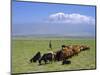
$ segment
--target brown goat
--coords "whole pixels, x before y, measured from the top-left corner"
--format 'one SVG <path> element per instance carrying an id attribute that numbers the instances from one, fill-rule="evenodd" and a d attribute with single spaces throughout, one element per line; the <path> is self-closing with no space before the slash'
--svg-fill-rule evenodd
<path id="1" fill-rule="evenodd" d="M 69 48 L 71 48 L 74 53 L 74 55 L 78 55 L 78 54 L 81 50 L 80 45 L 70 45 Z"/>
<path id="2" fill-rule="evenodd" d="M 62 46 L 62 51 L 64 60 L 65 59 L 67 59 L 73 56 L 74 54 L 73 50 L 69 47 L 67 46 Z"/>

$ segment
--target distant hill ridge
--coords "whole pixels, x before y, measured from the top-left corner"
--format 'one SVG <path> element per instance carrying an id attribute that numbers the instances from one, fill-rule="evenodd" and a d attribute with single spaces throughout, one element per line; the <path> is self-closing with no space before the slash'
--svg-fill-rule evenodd
<path id="1" fill-rule="evenodd" d="M 40 38 L 45 37 L 61 37 L 74 38 L 95 38 L 95 36 L 91 36 L 87 35 L 89 36 L 85 35 L 87 36 L 83 35 L 84 36 L 80 35 L 82 36 L 76 35 L 69 35 L 57 34 L 32 34 L 28 35 L 14 35 L 11 37 L 42 37 Z"/>

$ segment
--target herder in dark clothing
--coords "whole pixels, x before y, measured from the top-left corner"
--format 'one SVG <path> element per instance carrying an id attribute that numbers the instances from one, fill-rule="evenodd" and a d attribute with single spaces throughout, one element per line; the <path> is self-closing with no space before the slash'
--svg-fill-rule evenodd
<path id="1" fill-rule="evenodd" d="M 52 48 L 51 39 L 49 43 L 49 47 L 52 51 Z"/>

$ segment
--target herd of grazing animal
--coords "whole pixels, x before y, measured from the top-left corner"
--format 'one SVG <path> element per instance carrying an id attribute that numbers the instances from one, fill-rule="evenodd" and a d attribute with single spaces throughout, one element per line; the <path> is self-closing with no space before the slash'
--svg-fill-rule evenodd
<path id="1" fill-rule="evenodd" d="M 82 51 L 88 50 L 91 48 L 89 46 L 85 45 L 62 45 L 61 48 L 62 46 L 61 50 L 55 51 L 57 52 L 50 51 L 47 53 L 41 54 L 41 52 L 37 52 L 35 56 L 33 56 L 30 60 L 31 64 L 33 62 L 38 62 L 40 66 L 41 65 L 43 64 L 42 62 L 44 62 L 44 65 L 45 64 L 50 63 L 52 63 L 52 61 L 56 61 L 54 62 L 58 61 L 62 61 L 62 65 L 67 64 L 71 64 L 71 61 L 67 60 L 70 58 L 76 55 L 78 56 L 78 54 Z"/>

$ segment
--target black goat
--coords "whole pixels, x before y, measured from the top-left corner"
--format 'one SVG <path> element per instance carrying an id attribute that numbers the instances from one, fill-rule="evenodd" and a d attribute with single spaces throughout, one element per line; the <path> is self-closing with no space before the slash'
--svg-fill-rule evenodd
<path id="1" fill-rule="evenodd" d="M 41 56 L 41 53 L 39 52 L 37 52 L 35 56 L 33 56 L 30 60 L 31 64 L 33 62 L 37 62 L 37 60 L 39 60 Z"/>
<path id="2" fill-rule="evenodd" d="M 53 54 L 51 53 L 45 53 L 39 60 L 39 65 L 43 65 L 41 63 L 42 59 L 45 63 L 46 65 L 48 61 L 52 63 L 53 58 Z"/>

